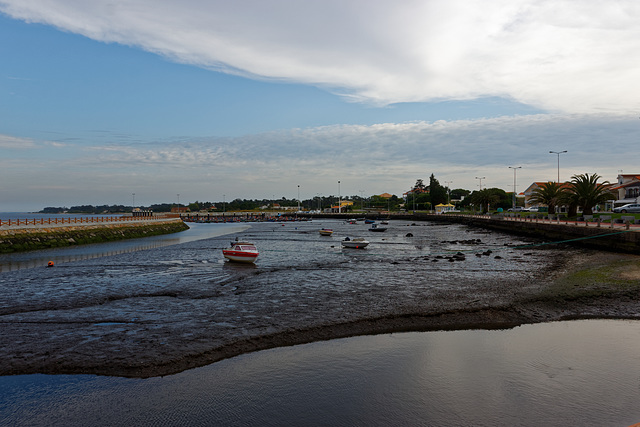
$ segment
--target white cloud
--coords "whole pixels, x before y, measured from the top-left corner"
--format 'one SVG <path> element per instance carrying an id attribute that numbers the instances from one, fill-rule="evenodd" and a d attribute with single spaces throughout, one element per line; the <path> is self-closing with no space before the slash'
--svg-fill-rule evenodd
<path id="1" fill-rule="evenodd" d="M 551 178 L 555 163 L 548 151 L 568 150 L 562 161 L 573 173 L 596 172 L 602 175 L 610 175 L 611 171 L 601 169 L 603 164 L 620 168 L 631 167 L 626 152 L 633 152 L 640 124 L 636 118 L 614 116 L 604 119 L 588 115 L 563 116 L 551 115 L 533 115 L 473 120 L 418 122 L 400 124 L 356 125 L 341 125 L 273 132 L 234 138 L 205 138 L 181 141 L 126 145 L 97 146 L 69 160 L 77 169 L 79 164 L 90 169 L 111 169 L 119 174 L 124 170 L 136 170 L 140 173 L 174 175 L 196 176 L 203 171 L 217 177 L 218 182 L 251 179 L 282 181 L 294 179 L 312 182 L 318 177 L 331 180 L 338 170 L 360 182 L 377 182 L 383 188 L 385 181 L 399 179 L 410 180 L 432 173 L 441 176 L 457 175 L 461 186 L 473 187 L 476 173 L 502 177 L 509 166 L 523 166 L 522 174 L 537 180 Z M 261 182 L 253 184 L 258 195 Z M 495 182 L 495 186 L 505 187 L 504 182 Z M 618 135 L 614 141 L 610 135 Z"/>
<path id="2" fill-rule="evenodd" d="M 640 108 L 640 87 L 637 83 L 640 67 L 637 55 L 640 48 L 640 3 L 634 0 L 602 1 L 541 0 L 443 1 L 418 0 L 398 2 L 351 0 L 312 2 L 285 0 L 210 1 L 198 0 L 116 0 L 108 2 L 90 2 L 79 0 L 0 0 L 0 10 L 15 18 L 48 24 L 101 41 L 134 45 L 177 61 L 260 78 L 281 79 L 325 86 L 354 100 L 383 104 L 411 101 L 430 101 L 446 99 L 471 99 L 481 96 L 501 96 L 551 111 L 576 113 L 597 112 L 637 113 Z"/>
<path id="3" fill-rule="evenodd" d="M 34 141 L 28 138 L 12 137 L 14 136 L 0 134 L 0 149 L 29 149 L 35 147 Z"/>
<path id="4" fill-rule="evenodd" d="M 442 182 L 453 181 L 452 187 L 474 190 L 479 186 L 475 177 L 484 177 L 483 186 L 511 190 L 514 172 L 507 166 L 523 166 L 517 173 L 518 190 L 522 191 L 532 181 L 556 179 L 558 158 L 548 152 L 567 150 L 561 157 L 561 180 L 578 173 L 597 173 L 608 180 L 614 180 L 618 171 L 637 172 L 636 150 L 640 121 L 636 116 L 552 115 L 547 114 L 471 120 L 377 124 L 372 126 L 342 125 L 264 133 L 234 138 L 206 138 L 125 143 L 118 137 L 109 145 L 92 145 L 87 141 L 66 144 L 64 151 L 44 143 L 40 148 L 38 157 L 0 159 L 0 177 L 5 185 L 0 191 L 4 203 L 31 203 L 31 210 L 49 206 L 89 204 L 127 204 L 133 191 L 139 203 L 147 205 L 171 201 L 178 192 L 183 201 L 207 200 L 216 201 L 243 198 L 297 197 L 297 185 L 301 186 L 301 197 L 337 194 L 337 180 L 341 180 L 342 195 L 391 193 L 401 195 L 419 178 L 427 180 L 432 173 Z"/>

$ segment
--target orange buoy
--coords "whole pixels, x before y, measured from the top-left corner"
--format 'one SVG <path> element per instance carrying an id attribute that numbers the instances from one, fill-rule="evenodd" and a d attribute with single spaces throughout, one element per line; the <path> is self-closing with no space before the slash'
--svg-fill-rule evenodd
<path id="1" fill-rule="evenodd" d="M 49 261 L 47 265 L 47 267 L 52 267 L 54 266 L 54 262 L 53 261 Z"/>

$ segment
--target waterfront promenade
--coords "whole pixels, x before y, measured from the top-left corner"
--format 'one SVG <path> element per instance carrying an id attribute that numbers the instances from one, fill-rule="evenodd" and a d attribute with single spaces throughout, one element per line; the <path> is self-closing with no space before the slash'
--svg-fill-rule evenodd
<path id="1" fill-rule="evenodd" d="M 0 218 L 0 235 L 14 234 L 21 232 L 44 231 L 51 229 L 56 229 L 74 227 L 86 227 L 90 228 L 95 227 L 113 226 L 146 225 L 161 223 L 180 221 L 180 218 L 174 218 L 163 216 L 131 217 L 130 216 L 97 216 L 93 217 L 63 217 L 23 219 L 4 219 Z"/>
<path id="2" fill-rule="evenodd" d="M 161 234 L 169 234 L 185 230 L 189 228 L 180 218 L 163 217 L 159 216 L 142 216 L 140 217 L 72 217 L 1 220 L 0 229 L 0 253 L 10 253 L 77 245 L 151 236 Z"/>

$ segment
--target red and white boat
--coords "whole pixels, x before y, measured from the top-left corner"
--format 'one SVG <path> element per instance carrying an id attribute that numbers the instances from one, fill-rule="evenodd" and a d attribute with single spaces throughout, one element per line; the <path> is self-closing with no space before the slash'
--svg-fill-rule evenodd
<path id="1" fill-rule="evenodd" d="M 225 258 L 231 261 L 238 262 L 253 263 L 258 258 L 259 253 L 256 247 L 253 243 L 239 241 L 231 242 L 231 247 L 228 249 L 223 249 L 222 251 Z"/>

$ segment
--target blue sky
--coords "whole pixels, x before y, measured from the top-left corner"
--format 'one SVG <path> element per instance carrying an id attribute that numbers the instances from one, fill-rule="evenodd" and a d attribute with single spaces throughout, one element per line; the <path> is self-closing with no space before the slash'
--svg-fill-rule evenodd
<path id="1" fill-rule="evenodd" d="M 455 188 L 477 189 L 482 176 L 484 186 L 512 189 L 513 171 L 508 166 L 519 166 L 517 188 L 521 192 L 530 182 L 555 179 L 558 159 L 548 151 L 569 151 L 561 156 L 561 180 L 577 173 L 596 173 L 613 182 L 618 172 L 639 172 L 634 152 L 640 141 L 640 65 L 637 54 L 640 43 L 640 7 L 633 1 L 592 2 L 548 1 L 488 1 L 479 9 L 475 2 L 459 0 L 390 2 L 332 1 L 309 3 L 277 0 L 244 2 L 143 0 L 84 2 L 69 0 L 0 0 L 0 211 L 18 211 L 83 204 L 131 204 L 131 194 L 136 192 L 136 204 L 180 202 L 245 198 L 297 197 L 299 184 L 301 198 L 338 194 L 338 179 L 342 195 L 403 194 L 419 178 L 427 180 L 431 174 Z"/>

